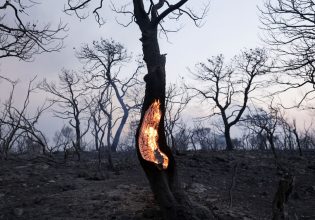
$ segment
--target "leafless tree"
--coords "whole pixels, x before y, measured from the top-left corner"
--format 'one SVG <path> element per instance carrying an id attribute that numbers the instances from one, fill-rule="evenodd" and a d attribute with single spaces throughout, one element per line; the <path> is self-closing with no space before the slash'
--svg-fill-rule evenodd
<path id="1" fill-rule="evenodd" d="M 194 127 L 191 132 L 191 141 L 193 146 L 196 146 L 193 148 L 204 150 L 218 150 L 221 144 L 222 145 L 223 145 L 219 139 L 219 134 L 209 127 L 207 127 L 203 126 L 200 122 L 196 123 L 195 123 Z"/>
<path id="2" fill-rule="evenodd" d="M 163 212 L 165 219 L 194 219 L 202 218 L 195 214 L 198 212 L 208 216 L 203 218 L 211 219 L 211 213 L 205 210 L 202 212 L 196 209 L 182 191 L 178 180 L 175 161 L 171 151 L 166 142 L 164 121 L 165 109 L 165 95 L 166 75 L 165 70 L 166 56 L 161 54 L 158 39 L 159 30 L 167 34 L 167 30 L 164 25 L 166 20 L 174 20 L 176 23 L 184 14 L 191 18 L 197 25 L 204 16 L 207 10 L 207 5 L 199 17 L 192 9 L 183 7 L 189 0 L 178 0 L 173 3 L 163 0 L 155 1 L 133 0 L 131 3 L 133 10 L 126 7 L 118 8 L 113 6 L 114 12 L 130 15 L 131 19 L 131 24 L 134 20 L 140 29 L 142 35 L 141 39 L 144 59 L 148 73 L 145 77 L 146 87 L 144 101 L 142 106 L 141 117 L 136 136 L 136 146 L 139 160 L 149 180 L 153 192 Z M 161 153 L 156 156 L 153 162 L 140 152 L 150 151 L 145 132 L 141 132 L 142 128 L 146 127 L 147 123 L 153 123 L 154 132 L 150 134 L 155 135 L 157 150 Z M 100 3 L 94 9 L 98 22 L 98 14 L 99 10 L 103 5 L 103 0 L 98 1 L 88 0 L 80 0 L 74 1 L 68 0 L 68 6 L 67 11 L 76 13 L 76 15 L 86 9 L 89 4 L 97 2 Z M 155 112 L 157 117 L 148 121 L 143 119 L 153 116 Z M 161 170 L 161 157 L 164 166 Z M 155 154 L 152 151 L 150 155 Z"/>
<path id="3" fill-rule="evenodd" d="M 114 165 L 112 159 L 112 153 L 111 155 L 112 149 L 112 135 L 113 129 L 115 125 L 114 114 L 116 109 L 113 105 L 113 103 L 111 99 L 112 97 L 113 90 L 114 89 L 110 88 L 108 89 L 104 89 L 101 93 L 100 98 L 98 101 L 99 107 L 101 111 L 106 117 L 106 123 L 104 127 L 103 134 L 106 134 L 106 140 L 108 157 L 109 169 L 114 169 Z"/>
<path id="4" fill-rule="evenodd" d="M 281 123 L 279 123 L 283 132 L 282 131 L 283 141 L 283 149 L 287 149 L 292 150 L 296 149 L 299 151 L 299 155 L 302 156 L 303 155 L 301 145 L 301 132 L 298 131 L 295 118 L 290 124 L 289 119 L 286 118 L 284 114 L 280 112 L 279 116 L 280 122 Z"/>
<path id="5" fill-rule="evenodd" d="M 294 186 L 294 181 L 295 177 L 292 174 L 289 167 L 282 163 L 276 152 L 276 133 L 282 130 L 279 126 L 283 128 L 283 114 L 279 107 L 273 107 L 271 102 L 269 106 L 267 111 L 261 108 L 257 108 L 249 113 L 246 118 L 242 123 L 246 123 L 247 127 L 258 134 L 263 134 L 266 136 L 275 159 L 275 163 L 278 173 L 281 177 L 278 184 L 277 189 L 272 202 L 272 219 L 286 219 L 285 210 L 286 204 Z"/>
<path id="6" fill-rule="evenodd" d="M 301 140 L 301 135 L 297 128 L 296 121 L 297 120 L 293 120 L 291 124 L 289 120 L 285 115 L 285 113 L 283 110 L 282 112 L 280 108 L 272 108 L 273 110 L 271 111 L 275 112 L 275 115 L 277 115 L 278 121 L 279 132 L 278 139 L 279 145 L 281 145 L 283 150 L 291 150 L 291 151 L 296 149 L 299 151 L 299 155 L 302 156 Z"/>
<path id="7" fill-rule="evenodd" d="M 14 143 L 17 139 L 19 126 L 21 121 L 21 118 L 16 116 L 17 115 L 13 115 L 12 109 L 13 101 L 13 97 L 16 85 L 17 82 L 9 81 L 11 84 L 11 89 L 10 94 L 7 101 L 4 103 L 1 116 L 0 125 L 0 131 L 1 149 L 2 159 L 7 159 L 8 156 L 8 152 L 12 147 Z M 23 114 L 26 108 L 25 103 L 23 108 L 20 112 Z"/>
<path id="8" fill-rule="evenodd" d="M 112 40 L 106 40 L 102 39 L 99 41 L 94 41 L 92 46 L 84 45 L 77 54 L 77 56 L 85 65 L 86 84 L 94 90 L 98 90 L 101 98 L 98 102 L 104 115 L 111 121 L 112 121 L 108 127 L 110 129 L 108 145 L 112 151 L 116 151 L 118 146 L 121 135 L 129 115 L 132 110 L 139 109 L 141 99 L 137 98 L 139 94 L 133 94 L 134 90 L 132 90 L 140 84 L 138 78 L 142 66 L 140 63 L 135 71 L 128 77 L 122 77 L 121 70 L 124 64 L 128 63 L 131 59 L 123 45 Z M 102 108 L 103 103 L 110 103 L 110 110 L 106 110 L 106 107 Z M 116 124 L 118 124 L 116 130 L 114 131 Z M 114 140 L 110 140 L 112 135 Z M 116 103 L 115 103 L 117 99 L 118 106 Z"/>
<path id="9" fill-rule="evenodd" d="M 190 142 L 190 131 L 185 124 L 182 123 L 179 128 L 177 132 L 175 133 L 173 139 L 175 145 L 176 143 L 176 150 L 179 152 L 177 153 L 183 152 L 188 150 Z"/>
<path id="10" fill-rule="evenodd" d="M 92 100 L 91 104 L 89 108 L 89 112 L 91 117 L 91 133 L 94 138 L 94 141 L 95 149 L 98 153 L 98 166 L 99 170 L 101 169 L 102 155 L 102 150 L 104 147 L 104 139 L 106 130 L 105 130 L 108 123 L 107 120 L 102 117 L 102 113 L 101 109 L 97 100 L 99 99 L 95 98 L 92 98 Z"/>
<path id="11" fill-rule="evenodd" d="M 302 106 L 304 102 L 306 104 L 314 98 L 315 79 L 314 76 L 315 68 L 314 64 L 315 52 L 314 48 L 315 40 L 315 22 L 314 18 L 315 14 L 314 4 L 314 0 L 278 0 L 274 1 L 270 0 L 266 0 L 264 6 L 260 9 L 261 13 L 261 19 L 262 27 L 265 31 L 266 35 L 264 38 L 265 42 L 269 44 L 271 49 L 274 51 L 279 61 L 277 70 L 277 82 L 285 86 L 281 91 L 282 92 L 293 89 L 302 88 L 306 90 L 303 96 L 299 101 L 296 106 Z M 306 106 L 308 109 L 310 106 Z"/>
<path id="12" fill-rule="evenodd" d="M 276 147 L 275 143 L 276 139 L 276 134 L 278 127 L 281 122 L 281 118 L 279 114 L 279 109 L 275 108 L 276 107 L 269 106 L 269 112 L 261 108 L 255 109 L 254 111 L 250 111 L 250 114 L 246 115 L 244 122 L 247 124 L 247 127 L 258 134 L 264 134 L 269 142 L 270 148 L 272 151 L 277 164 L 279 163 L 278 156 L 276 152 Z"/>
<path id="13" fill-rule="evenodd" d="M 221 116 L 224 127 L 224 133 L 226 141 L 226 150 L 232 150 L 234 148 L 230 133 L 231 128 L 239 122 L 246 108 L 251 93 L 262 85 L 260 77 L 270 72 L 270 67 L 266 66 L 269 64 L 269 60 L 265 50 L 256 48 L 252 50 L 244 51 L 240 55 L 235 57 L 234 62 L 230 65 L 225 65 L 223 55 L 221 55 L 208 59 L 208 63 L 202 63 L 198 64 L 196 73 L 193 73 L 198 83 L 198 87 L 193 87 L 187 86 L 206 102 L 213 103 L 213 113 L 209 116 L 217 115 Z"/>
<path id="14" fill-rule="evenodd" d="M 303 156 L 301 145 L 300 135 L 298 131 L 297 130 L 296 120 L 293 120 L 292 131 L 295 137 L 297 145 L 299 151 L 299 155 L 302 156 Z"/>
<path id="15" fill-rule="evenodd" d="M 27 139 L 39 145 L 42 149 L 42 153 L 45 154 L 47 147 L 47 140 L 45 136 L 37 127 L 38 122 L 40 118 L 43 113 L 49 106 L 44 103 L 42 106 L 38 107 L 34 114 L 31 116 L 29 112 L 30 97 L 32 92 L 38 87 L 33 86 L 34 81 L 36 77 L 29 81 L 25 99 L 24 99 L 22 107 L 17 107 L 14 103 L 15 89 L 18 81 L 7 80 L 11 86 L 11 90 L 8 99 L 3 103 L 1 111 L 0 120 L 0 149 L 3 159 L 7 159 L 9 152 L 16 143 L 22 138 L 27 137 Z"/>
<path id="16" fill-rule="evenodd" d="M 80 160 L 80 156 L 82 149 L 82 139 L 89 129 L 90 121 L 91 120 L 87 120 L 87 124 L 86 128 L 82 130 L 82 123 L 84 114 L 90 105 L 83 99 L 88 91 L 84 89 L 81 84 L 81 78 L 75 73 L 67 70 L 63 70 L 59 77 L 59 82 L 57 85 L 54 83 L 49 83 L 45 80 L 40 84 L 40 88 L 45 91 L 52 95 L 51 102 L 58 104 L 58 108 L 54 109 L 55 116 L 65 120 L 69 120 L 69 125 L 75 129 L 76 139 L 75 138 L 74 148 L 78 157 L 78 160 Z"/>
<path id="17" fill-rule="evenodd" d="M 272 103 L 269 107 L 268 112 L 262 109 L 256 109 L 255 113 L 248 115 L 245 121 L 253 127 L 248 126 L 254 131 L 262 131 L 264 132 L 269 143 L 275 159 L 277 169 L 281 176 L 275 195 L 272 202 L 272 212 L 273 216 L 272 219 L 286 219 L 285 214 L 285 208 L 286 204 L 294 186 L 294 180 L 295 178 L 290 171 L 289 167 L 285 167 L 285 164 L 281 163 L 280 159 L 276 152 L 276 147 L 275 143 L 276 137 L 276 133 L 279 125 L 283 124 L 283 118 L 281 112 L 279 108 L 272 107 Z"/>
<path id="18" fill-rule="evenodd" d="M 124 139 L 124 141 L 122 145 L 119 146 L 121 146 L 120 150 L 122 151 L 129 152 L 133 152 L 135 149 L 135 136 L 137 127 L 139 122 L 138 119 L 138 115 L 134 114 L 130 119 L 128 125 L 128 131 Z"/>
<path id="19" fill-rule="evenodd" d="M 43 26 L 38 23 L 33 23 L 26 20 L 27 16 L 31 16 L 30 8 L 39 3 L 31 0 L 4 0 L 0 5 L 0 58 L 11 57 L 16 57 L 22 60 L 27 61 L 32 59 L 33 55 L 45 52 L 59 51 L 63 46 L 63 40 L 65 36 L 61 34 L 66 31 L 66 25 L 62 24 L 61 22 L 54 28 L 49 24 Z"/>
<path id="20" fill-rule="evenodd" d="M 254 150 L 252 149 L 262 150 L 266 150 L 268 149 L 268 145 L 267 143 L 268 141 L 265 133 L 263 129 L 255 130 L 250 129 L 246 129 L 246 131 L 243 135 L 242 137 L 244 148 L 245 149 L 249 149 Z M 245 123 L 241 122 L 241 126 L 242 125 Z"/>
<path id="21" fill-rule="evenodd" d="M 292 125 L 287 122 L 287 119 L 282 116 L 281 119 L 280 126 L 282 130 L 283 141 L 282 142 L 283 147 L 281 148 L 286 149 L 293 150 L 295 146 L 295 143 L 293 129 Z"/>
<path id="22" fill-rule="evenodd" d="M 180 128 L 181 122 L 180 124 L 181 115 L 184 110 L 189 102 L 190 98 L 184 88 L 178 88 L 176 84 L 169 84 L 169 85 L 166 92 L 166 99 L 165 97 L 166 102 L 165 123 L 165 130 L 168 143 L 168 144 L 174 152 L 175 151 L 177 150 L 177 146 L 175 141 L 174 139 L 174 135 Z"/>
<path id="23" fill-rule="evenodd" d="M 22 116 L 21 120 L 22 124 L 21 123 L 20 129 L 24 131 L 29 140 L 41 147 L 42 151 L 42 154 L 46 154 L 46 152 L 48 148 L 48 142 L 47 138 L 43 132 L 38 128 L 37 129 L 37 125 L 41 116 L 45 110 L 46 110 L 51 106 L 49 105 L 44 104 L 38 108 L 37 109 L 33 117 L 28 117 L 26 114 Z"/>
<path id="24" fill-rule="evenodd" d="M 54 142 L 54 146 L 51 150 L 51 151 L 55 150 L 59 150 L 61 147 L 64 153 L 64 157 L 65 161 L 68 157 L 69 155 L 69 148 L 70 150 L 73 146 L 73 142 L 75 141 L 75 135 L 73 131 L 73 128 L 68 126 L 63 126 L 61 130 L 56 132 L 55 132 L 53 140 Z"/>
<path id="25" fill-rule="evenodd" d="M 285 210 L 286 204 L 294 186 L 294 180 L 295 178 L 290 171 L 290 167 L 286 167 L 284 163 L 281 162 L 276 151 L 276 147 L 275 143 L 276 139 L 276 133 L 279 129 L 279 125 L 283 127 L 284 118 L 282 113 L 280 109 L 272 106 L 272 103 L 269 107 L 268 112 L 262 109 L 256 109 L 255 113 L 251 114 L 247 116 L 245 122 L 249 123 L 252 127 L 248 126 L 254 131 L 262 131 L 264 132 L 269 143 L 275 159 L 277 171 L 281 176 L 275 195 L 272 202 L 272 212 L 273 216 L 272 219 L 286 219 Z"/>
<path id="26" fill-rule="evenodd" d="M 313 127 L 311 123 L 308 127 L 304 126 L 304 129 L 301 131 L 300 136 L 300 141 L 301 149 L 310 150 L 308 149 L 313 149 L 315 148 L 315 144 L 314 131 L 312 128 Z"/>

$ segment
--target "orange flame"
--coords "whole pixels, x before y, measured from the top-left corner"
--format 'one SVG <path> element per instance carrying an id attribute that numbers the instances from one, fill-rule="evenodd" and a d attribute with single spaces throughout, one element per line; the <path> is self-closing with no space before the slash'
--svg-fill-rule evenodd
<path id="1" fill-rule="evenodd" d="M 148 161 L 152 162 L 163 167 L 163 169 L 167 169 L 169 161 L 168 157 L 162 152 L 160 150 L 158 146 L 158 126 L 160 122 L 162 113 L 161 114 L 160 105 L 160 101 L 156 99 L 151 105 L 146 112 L 144 116 L 143 122 L 140 129 L 139 142 L 139 148 L 142 158 L 143 158 Z"/>

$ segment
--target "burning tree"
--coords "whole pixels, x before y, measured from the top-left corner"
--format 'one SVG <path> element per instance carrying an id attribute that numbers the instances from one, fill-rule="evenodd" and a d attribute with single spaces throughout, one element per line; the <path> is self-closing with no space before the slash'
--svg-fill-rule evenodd
<path id="1" fill-rule="evenodd" d="M 113 10 L 119 13 L 130 14 L 132 18 L 131 22 L 135 21 L 139 27 L 142 35 L 140 40 L 142 43 L 143 56 L 148 72 L 144 79 L 146 83 L 145 95 L 141 113 L 140 123 L 136 135 L 136 146 L 139 160 L 150 182 L 151 188 L 163 212 L 165 219 L 197 219 L 201 217 L 197 214 L 203 214 L 203 218 L 210 219 L 210 213 L 204 209 L 195 209 L 186 197 L 181 189 L 177 175 L 175 160 L 170 149 L 167 145 L 164 126 L 165 106 L 165 80 L 166 76 L 165 69 L 166 59 L 165 55 L 161 54 L 158 41 L 158 33 L 161 31 L 166 34 L 168 30 L 164 28 L 163 23 L 167 18 L 177 20 L 184 15 L 188 15 L 197 25 L 204 16 L 207 10 L 207 4 L 201 16 L 196 15 L 192 9 L 182 9 L 189 0 L 181 0 L 173 2 L 162 0 L 156 1 L 132 0 L 133 11 L 128 10 L 126 5 L 118 9 L 113 6 Z M 74 1 L 68 0 L 68 12 L 74 11 L 77 16 L 81 17 L 80 12 L 88 7 L 88 4 L 96 1 L 88 0 L 84 1 L 80 0 Z M 102 6 L 103 1 L 101 0 L 93 12 L 96 16 L 96 20 L 100 23 L 103 19 L 100 19 L 99 10 Z"/>
<path id="2" fill-rule="evenodd" d="M 186 13 L 193 17 L 194 15 L 180 9 L 188 0 L 182 0 L 171 6 L 167 1 L 160 0 L 157 4 L 152 1 L 148 10 L 145 9 L 143 1 L 133 0 L 134 9 L 134 14 L 135 20 L 139 27 L 142 33 L 141 43 L 142 41 L 144 60 L 147 66 L 148 73 L 145 77 L 146 87 L 144 102 L 142 107 L 140 123 L 136 135 L 136 146 L 140 162 L 149 180 L 153 192 L 161 207 L 166 219 L 192 219 L 197 218 L 197 214 L 189 201 L 185 196 L 179 185 L 176 168 L 176 164 L 170 148 L 167 146 L 164 126 L 165 104 L 165 67 L 166 59 L 165 55 L 161 55 L 157 38 L 158 31 L 158 27 L 163 19 L 167 16 L 172 13 L 176 16 Z M 158 11 L 163 8 L 165 3 L 168 7 L 160 13 Z M 195 15 L 194 19 L 199 19 Z"/>

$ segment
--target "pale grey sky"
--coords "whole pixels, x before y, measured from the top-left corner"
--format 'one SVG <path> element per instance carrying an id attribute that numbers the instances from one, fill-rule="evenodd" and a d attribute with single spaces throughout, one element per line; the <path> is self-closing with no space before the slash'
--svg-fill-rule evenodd
<path id="1" fill-rule="evenodd" d="M 201 28 L 197 28 L 188 20 L 184 20 L 180 23 L 184 26 L 178 33 L 169 34 L 169 43 L 164 38 L 160 39 L 161 53 L 167 53 L 167 82 L 177 82 L 180 76 L 189 77 L 186 67 L 192 67 L 198 62 L 205 61 L 207 57 L 213 56 L 221 53 L 230 58 L 239 53 L 241 49 L 261 46 L 258 12 L 257 6 L 262 4 L 263 0 L 212 0 L 208 14 L 205 20 L 205 24 Z M 136 55 L 141 53 L 140 32 L 135 23 L 126 28 L 119 25 L 115 22 L 115 16 L 119 19 L 119 15 L 114 14 L 105 6 L 104 12 L 106 20 L 106 24 L 100 28 L 95 21 L 93 15 L 87 19 L 80 21 L 77 17 L 66 15 L 63 11 L 64 5 L 67 1 L 43 0 L 41 4 L 31 9 L 29 19 L 43 23 L 51 22 L 53 25 L 57 25 L 60 20 L 68 24 L 69 31 L 65 40 L 65 47 L 60 53 L 51 53 L 35 56 L 35 61 L 31 62 L 23 62 L 13 58 L 5 59 L 0 60 L 0 73 L 11 78 L 15 79 L 19 78 L 22 83 L 37 75 L 39 80 L 46 77 L 49 81 L 56 78 L 62 68 L 78 70 L 82 67 L 75 57 L 75 48 L 79 48 L 84 43 L 90 43 L 101 38 L 112 38 L 122 43 L 127 47 L 128 51 Z M 60 122 L 53 120 L 48 116 L 43 120 L 41 125 L 45 131 L 51 135 L 56 130 L 60 127 Z M 0 97 L 6 96 L 8 90 L 1 82 L 0 87 Z M 42 94 L 36 94 L 33 99 L 35 103 L 43 99 Z M 18 101 L 23 95 L 23 88 L 22 87 L 16 97 Z"/>
<path id="2" fill-rule="evenodd" d="M 254 47 L 258 46 L 260 42 L 258 38 L 259 28 L 257 5 L 261 3 L 261 0 L 212 0 L 209 12 L 205 20 L 205 25 L 201 28 L 196 28 L 193 23 L 186 19 L 180 22 L 184 28 L 177 33 L 169 34 L 169 43 L 164 39 L 160 39 L 162 53 L 168 53 L 167 57 L 168 79 L 173 81 L 177 79 L 177 74 L 185 74 L 187 66 L 192 66 L 199 61 L 205 60 L 207 57 L 222 53 L 229 57 L 239 53 L 240 49 Z M 106 18 L 106 24 L 100 28 L 92 16 L 85 20 L 80 21 L 74 16 L 68 16 L 62 12 L 65 1 L 44 0 L 39 6 L 32 8 L 32 15 L 28 18 L 43 23 L 49 22 L 56 25 L 61 19 L 64 23 L 68 23 L 69 30 L 65 42 L 65 47 L 61 52 L 39 55 L 35 57 L 35 61 L 30 63 L 20 62 L 15 59 L 6 59 L 1 61 L 1 72 L 22 79 L 32 77 L 35 73 L 40 77 L 54 77 L 59 73 L 61 68 L 75 69 L 81 67 L 74 55 L 74 48 L 78 48 L 84 43 L 90 43 L 101 38 L 112 38 L 124 44 L 131 53 L 136 54 L 141 54 L 140 33 L 135 23 L 126 28 L 122 27 L 116 23 L 114 17 L 119 18 L 120 15 L 116 15 L 107 10 L 103 12 L 109 14 Z"/>

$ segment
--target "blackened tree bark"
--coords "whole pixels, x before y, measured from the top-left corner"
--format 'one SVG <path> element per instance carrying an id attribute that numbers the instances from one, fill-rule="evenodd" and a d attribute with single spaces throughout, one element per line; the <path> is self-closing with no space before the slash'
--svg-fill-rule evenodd
<path id="1" fill-rule="evenodd" d="M 166 57 L 160 53 L 157 35 L 158 33 L 158 25 L 163 18 L 173 11 L 178 9 L 187 2 L 187 0 L 183 0 L 174 5 L 171 5 L 158 16 L 157 10 L 161 8 L 166 1 L 160 0 L 158 4 L 153 4 L 151 10 L 151 20 L 146 11 L 142 0 L 133 0 L 134 8 L 134 13 L 135 19 L 142 33 L 141 41 L 143 50 L 144 60 L 147 66 L 148 73 L 144 78 L 146 85 L 145 95 L 141 113 L 140 123 L 136 135 L 136 146 L 139 159 L 149 181 L 153 192 L 162 210 L 165 219 L 198 219 L 198 214 L 206 218 L 210 219 L 210 212 L 203 210 L 203 214 L 199 208 L 200 213 L 196 213 L 196 210 L 182 191 L 178 178 L 175 161 L 171 151 L 167 145 L 164 127 L 165 105 L 165 88 L 166 84 L 165 77 L 165 69 Z M 169 163 L 167 169 L 161 169 L 153 163 L 144 159 L 141 154 L 139 147 L 139 139 L 141 126 L 144 122 L 144 115 L 151 105 L 156 100 L 160 100 L 161 119 L 158 126 L 158 140 L 157 140 L 159 148 L 169 159 Z"/>
<path id="2" fill-rule="evenodd" d="M 274 131 L 272 130 L 273 131 L 268 131 L 267 134 L 267 139 L 270 145 L 270 147 L 275 158 L 276 162 L 277 164 L 278 162 L 278 157 L 276 151 L 276 149 L 274 141 L 275 137 L 274 139 Z"/>
<path id="3" fill-rule="evenodd" d="M 231 127 L 230 126 L 226 126 L 224 133 L 224 135 L 226 143 L 226 150 L 229 150 L 230 151 L 234 149 L 234 146 L 231 138 L 230 131 Z"/>
<path id="4" fill-rule="evenodd" d="M 136 135 L 136 144 L 138 156 L 141 164 L 149 180 L 153 192 L 164 213 L 165 219 L 180 219 L 178 211 L 178 206 L 180 201 L 177 201 L 176 197 L 178 197 L 176 190 L 180 188 L 177 177 L 176 166 L 174 158 L 170 149 L 166 144 L 166 139 L 164 129 L 164 120 L 160 120 L 158 132 L 159 137 L 158 144 L 161 151 L 166 154 L 169 159 L 168 170 L 161 170 L 152 163 L 143 159 L 139 150 L 139 134 L 141 125 L 143 122 L 144 114 L 151 104 L 156 100 L 160 100 L 160 109 L 162 113 L 162 119 L 164 118 L 165 108 L 165 60 L 166 62 L 165 56 L 161 55 L 157 39 L 157 25 L 153 25 L 147 17 L 143 7 L 143 3 L 139 1 L 134 1 L 135 7 L 135 14 L 137 21 L 142 33 L 142 37 L 141 40 L 143 48 L 144 60 L 146 62 L 148 73 L 145 77 L 146 87 L 144 101 L 142 108 L 140 123 Z"/>
<path id="5" fill-rule="evenodd" d="M 296 122 L 294 119 L 293 124 L 293 133 L 296 139 L 297 146 L 299 151 L 299 155 L 302 156 L 303 156 L 301 145 L 300 136 L 297 131 Z"/>

